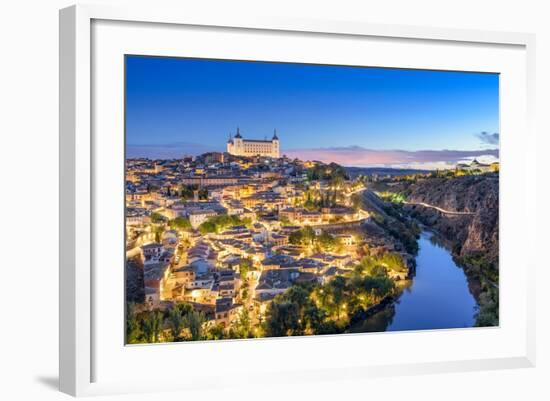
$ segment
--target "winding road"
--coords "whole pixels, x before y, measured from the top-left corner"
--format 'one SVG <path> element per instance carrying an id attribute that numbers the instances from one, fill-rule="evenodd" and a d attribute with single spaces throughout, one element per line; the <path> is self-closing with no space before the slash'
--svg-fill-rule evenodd
<path id="1" fill-rule="evenodd" d="M 404 201 L 403 203 L 407 205 L 417 206 L 421 206 L 433 209 L 438 211 L 444 214 L 451 215 L 475 215 L 475 212 L 468 212 L 452 211 L 441 208 L 437 206 L 428 204 L 424 202 L 414 202 Z M 366 188 L 361 188 L 353 191 L 344 195 L 347 197 L 350 197 L 355 194 L 363 192 L 364 194 L 373 193 L 370 191 Z"/>
<path id="2" fill-rule="evenodd" d="M 411 202 L 405 201 L 402 203 L 409 205 L 417 206 L 421 206 L 434 209 L 444 214 L 453 215 L 473 215 L 476 213 L 471 212 L 467 212 L 451 211 L 443 209 L 437 206 L 432 205 L 422 202 Z"/>

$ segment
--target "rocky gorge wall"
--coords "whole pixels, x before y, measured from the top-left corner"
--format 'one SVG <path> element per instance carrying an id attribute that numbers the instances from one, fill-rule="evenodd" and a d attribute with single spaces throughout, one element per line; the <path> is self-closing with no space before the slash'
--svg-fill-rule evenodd
<path id="1" fill-rule="evenodd" d="M 447 240 L 452 244 L 454 254 L 460 258 L 480 260 L 484 264 L 484 268 L 498 272 L 499 216 L 499 186 L 498 175 L 489 175 L 484 175 L 447 178 L 430 178 L 411 183 L 402 189 L 407 201 L 411 203 L 405 206 L 413 216 L 426 225 L 435 229 Z M 468 212 L 473 214 L 461 215 L 445 214 L 435 209 L 417 205 L 423 203 L 435 206 L 445 210 L 459 212 Z"/>

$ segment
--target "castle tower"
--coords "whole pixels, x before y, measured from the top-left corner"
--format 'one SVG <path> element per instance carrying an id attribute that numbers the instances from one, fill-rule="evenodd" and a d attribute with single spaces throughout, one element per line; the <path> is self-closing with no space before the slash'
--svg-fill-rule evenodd
<path id="1" fill-rule="evenodd" d="M 279 139 L 277 135 L 276 129 L 274 129 L 274 134 L 272 138 L 272 151 L 273 157 L 278 158 L 280 157 L 280 144 Z"/>
<path id="2" fill-rule="evenodd" d="M 230 132 L 229 134 L 229 138 L 227 142 L 227 153 L 232 154 L 233 154 L 234 150 L 234 143 L 232 138 L 232 134 Z"/>
<path id="3" fill-rule="evenodd" d="M 240 133 L 240 130 L 238 126 L 237 128 L 237 133 L 234 138 L 234 150 L 236 155 L 242 155 L 244 154 L 244 150 L 243 139 Z"/>

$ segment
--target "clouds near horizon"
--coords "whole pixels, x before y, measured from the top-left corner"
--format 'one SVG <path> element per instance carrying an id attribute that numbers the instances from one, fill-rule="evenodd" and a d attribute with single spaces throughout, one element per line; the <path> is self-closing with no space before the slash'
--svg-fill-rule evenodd
<path id="1" fill-rule="evenodd" d="M 499 144 L 499 133 L 492 133 L 492 134 L 485 131 L 476 134 L 476 138 L 477 136 L 484 144 L 497 145 Z"/>
<path id="2" fill-rule="evenodd" d="M 282 149 L 281 153 L 291 158 L 297 158 L 303 160 L 314 160 L 327 163 L 334 162 L 346 166 L 369 167 L 392 167 L 430 169 L 451 167 L 461 162 L 467 162 L 476 158 L 482 162 L 490 163 L 499 159 L 499 149 L 465 150 L 420 150 L 416 151 L 393 149 L 395 150 L 381 150 L 369 149 L 358 146 L 339 147 L 291 149 Z M 216 151 L 221 152 L 226 151 L 219 146 L 186 142 L 179 142 L 166 144 L 127 144 L 126 157 L 133 158 L 170 159 L 181 158 L 188 155 L 197 155 L 208 152 Z"/>
<path id="3" fill-rule="evenodd" d="M 321 161 L 326 163 L 333 162 L 346 166 L 377 166 L 419 168 L 433 169 L 453 166 L 460 162 L 468 161 L 477 158 L 482 161 L 489 162 L 498 160 L 499 154 L 499 149 L 475 150 L 421 150 L 417 151 L 395 150 L 378 150 L 368 149 L 357 146 L 351 146 L 347 147 L 319 148 L 283 150 L 284 154 L 292 158 L 298 158 L 304 160 L 314 160 Z"/>

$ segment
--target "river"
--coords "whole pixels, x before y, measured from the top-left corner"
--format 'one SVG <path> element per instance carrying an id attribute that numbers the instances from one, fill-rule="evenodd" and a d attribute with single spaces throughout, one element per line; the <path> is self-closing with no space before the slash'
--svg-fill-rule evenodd
<path id="1" fill-rule="evenodd" d="M 431 232 L 423 231 L 418 241 L 419 251 L 416 260 L 417 266 L 415 275 L 410 286 L 406 287 L 396 302 L 363 321 L 357 322 L 350 328 L 349 332 L 392 331 L 457 328 L 470 327 L 474 325 L 477 302 L 471 292 L 467 278 L 462 268 L 455 263 L 449 250 L 439 243 Z"/>

